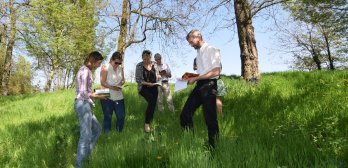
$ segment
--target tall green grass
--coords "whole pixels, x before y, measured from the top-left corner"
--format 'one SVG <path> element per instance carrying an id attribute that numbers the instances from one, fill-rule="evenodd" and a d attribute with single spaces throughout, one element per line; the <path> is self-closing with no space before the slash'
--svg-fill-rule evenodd
<path id="1" fill-rule="evenodd" d="M 183 131 L 180 127 L 179 114 L 192 88 L 174 94 L 175 114 L 171 113 L 167 110 L 163 113 L 155 112 L 154 120 L 152 124 L 153 130 L 152 134 L 144 134 L 143 127 L 146 104 L 142 97 L 137 94 L 136 85 L 132 84 L 124 89 L 126 109 L 126 118 L 125 127 L 123 133 L 117 133 L 114 128 L 115 116 L 113 120 L 113 132 L 108 136 L 102 134 L 85 167 L 201 167 L 205 168 L 238 167 L 348 167 L 348 71 L 337 71 L 333 72 L 287 72 L 263 74 L 262 79 L 257 85 L 251 85 L 234 77 L 225 76 L 223 79 L 228 89 L 228 93 L 223 99 L 223 108 L 224 116 L 219 115 L 220 134 L 215 152 L 206 149 L 207 131 L 202 114 L 202 109 L 197 110 L 194 117 L 194 132 Z M 69 90 L 50 93 L 4 97 L 0 97 L 0 167 L 74 167 L 79 133 L 78 119 L 73 109 L 74 95 L 74 90 Z M 100 103 L 97 103 L 94 112 L 102 126 L 103 118 Z"/>

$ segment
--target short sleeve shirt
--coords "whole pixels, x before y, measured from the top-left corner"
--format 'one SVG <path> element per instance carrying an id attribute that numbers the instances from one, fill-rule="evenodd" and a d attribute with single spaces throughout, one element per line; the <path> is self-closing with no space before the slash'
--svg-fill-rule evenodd
<path id="1" fill-rule="evenodd" d="M 220 50 L 214 47 L 209 45 L 206 43 L 204 43 L 202 47 L 199 49 L 197 49 L 197 55 L 196 59 L 197 67 L 197 73 L 201 75 L 203 75 L 212 70 L 215 68 L 220 67 L 221 69 Z M 217 79 L 219 77 L 214 77 L 215 80 L 215 78 Z"/>

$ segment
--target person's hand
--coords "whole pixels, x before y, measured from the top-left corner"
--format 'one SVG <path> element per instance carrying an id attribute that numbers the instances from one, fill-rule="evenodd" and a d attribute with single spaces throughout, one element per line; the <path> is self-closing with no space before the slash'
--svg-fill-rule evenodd
<path id="1" fill-rule="evenodd" d="M 164 70 L 160 71 L 160 75 L 163 76 L 167 75 L 166 74 L 166 72 L 167 71 Z"/>
<path id="2" fill-rule="evenodd" d="M 103 95 L 98 95 L 97 98 L 102 100 L 106 100 L 108 97 L 109 96 Z"/>
<path id="3" fill-rule="evenodd" d="M 198 78 L 196 77 L 192 77 L 190 78 L 189 78 L 187 83 L 190 85 L 196 82 Z"/>
<path id="4" fill-rule="evenodd" d="M 114 86 L 114 90 L 116 91 L 120 91 L 121 90 L 121 86 L 117 85 L 118 86 Z"/>
<path id="5" fill-rule="evenodd" d="M 105 95 L 97 95 L 93 93 L 91 95 L 90 93 L 90 97 L 94 102 L 95 100 L 96 99 L 100 99 L 105 100 L 109 97 Z"/>

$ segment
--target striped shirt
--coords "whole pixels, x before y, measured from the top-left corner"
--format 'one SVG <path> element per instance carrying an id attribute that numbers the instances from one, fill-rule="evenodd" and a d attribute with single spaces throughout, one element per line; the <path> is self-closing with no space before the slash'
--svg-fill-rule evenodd
<path id="1" fill-rule="evenodd" d="M 91 70 L 86 66 L 84 64 L 79 70 L 76 76 L 76 96 L 75 98 L 79 100 L 90 100 L 89 95 L 87 94 L 92 93 L 92 88 L 93 78 Z"/>

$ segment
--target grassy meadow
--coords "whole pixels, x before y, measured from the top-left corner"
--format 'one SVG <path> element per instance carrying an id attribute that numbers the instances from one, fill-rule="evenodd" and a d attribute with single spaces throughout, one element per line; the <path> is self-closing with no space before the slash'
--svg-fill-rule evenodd
<path id="1" fill-rule="evenodd" d="M 194 117 L 194 132 L 185 132 L 180 127 L 179 115 L 192 87 L 174 94 L 174 102 L 176 109 L 174 114 L 167 111 L 159 113 L 156 108 L 151 134 L 144 134 L 143 127 L 146 104 L 143 98 L 137 94 L 136 85 L 132 84 L 124 88 L 126 111 L 126 118 L 125 127 L 122 133 L 116 133 L 115 128 L 115 117 L 113 117 L 113 131 L 110 136 L 102 134 L 88 161 L 84 166 L 92 168 L 124 167 L 145 168 L 167 167 L 178 168 L 184 167 L 215 168 L 254 167 L 281 168 L 324 167 L 336 167 L 341 168 L 348 167 L 348 70 L 343 71 L 299 72 L 283 72 L 263 74 L 262 79 L 257 85 L 251 85 L 235 77 L 224 76 L 223 79 L 228 90 L 228 94 L 223 97 L 223 109 L 224 115 L 219 115 L 220 136 L 218 140 L 216 150 L 211 152 L 205 148 L 207 141 L 207 130 L 202 113 L 202 109 L 197 110 Z M 0 97 L 0 167 L 4 168 L 21 167 L 74 167 L 79 133 L 79 127 L 78 118 L 73 108 L 75 89 L 55 92 L 27 95 Z M 102 127 L 103 117 L 100 104 L 97 101 L 94 111 Z"/>

